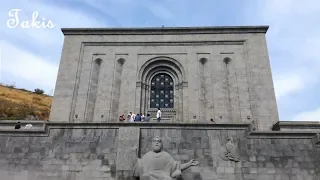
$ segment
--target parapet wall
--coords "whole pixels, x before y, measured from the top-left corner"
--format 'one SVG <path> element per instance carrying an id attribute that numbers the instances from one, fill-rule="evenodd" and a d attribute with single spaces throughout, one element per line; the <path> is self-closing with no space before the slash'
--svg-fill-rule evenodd
<path id="1" fill-rule="evenodd" d="M 4 124 L 0 122 L 0 179 L 9 180 L 82 180 L 92 179 L 96 180 L 109 179 L 131 179 L 132 171 L 138 156 L 142 156 L 151 149 L 151 138 L 159 135 L 164 141 L 164 149 L 176 160 L 184 162 L 194 159 L 200 162 L 199 166 L 186 170 L 184 174 L 184 180 L 199 179 L 205 180 L 220 179 L 235 179 L 239 180 L 250 179 L 298 179 L 313 180 L 320 177 L 320 141 L 319 134 L 312 132 L 283 132 L 279 131 L 267 132 L 252 132 L 249 124 L 186 124 L 146 123 L 43 123 L 43 129 L 20 130 L 6 129 L 1 128 Z M 230 136 L 233 140 L 233 144 L 238 148 L 240 161 L 224 160 L 221 156 L 221 148 L 225 146 Z"/>
<path id="2" fill-rule="evenodd" d="M 306 131 L 311 132 L 320 133 L 320 120 L 319 122 L 311 121 L 280 121 L 273 125 L 272 130 L 275 131 L 291 131 L 295 132 L 296 131 Z"/>

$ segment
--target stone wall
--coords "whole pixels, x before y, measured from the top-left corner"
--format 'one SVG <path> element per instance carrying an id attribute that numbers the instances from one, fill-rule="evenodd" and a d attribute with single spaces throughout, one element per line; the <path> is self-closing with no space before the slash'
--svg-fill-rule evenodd
<path id="1" fill-rule="evenodd" d="M 0 157 L 0 179 L 7 180 L 60 180 L 97 179 L 115 179 L 116 173 L 117 141 L 118 129 L 51 129 L 49 136 L 42 136 L 42 137 L 30 135 L 26 136 L 15 137 L 16 133 L 6 136 L 1 135 L 0 140 L 2 142 L 0 146 L 1 150 Z"/>
<path id="2" fill-rule="evenodd" d="M 290 138 L 288 137 L 284 138 L 279 135 L 276 139 L 275 137 L 263 138 L 246 136 L 245 130 L 218 130 L 176 129 L 153 129 L 142 129 L 140 141 L 141 147 L 141 156 L 151 149 L 151 141 L 153 136 L 159 136 L 163 138 L 165 151 L 172 155 L 175 160 L 185 163 L 192 159 L 199 161 L 199 167 L 193 167 L 184 173 L 184 179 L 200 179 L 205 180 L 226 179 L 252 179 L 256 180 L 264 179 L 268 180 L 277 179 L 308 179 L 312 180 L 320 177 L 320 148 L 315 148 L 310 138 L 306 139 L 300 137 Z M 220 157 L 220 149 L 227 141 L 227 137 L 233 137 L 236 147 L 238 145 L 241 162 L 225 161 Z"/>
<path id="3" fill-rule="evenodd" d="M 176 160 L 184 163 L 192 159 L 199 161 L 199 166 L 190 168 L 184 172 L 184 180 L 200 179 L 205 180 L 258 180 L 262 179 L 271 180 L 285 179 L 290 180 L 317 180 L 320 176 L 320 157 L 319 136 L 312 132 L 249 132 L 249 124 L 197 124 L 143 123 L 83 123 L 79 124 L 67 123 L 47 123 L 42 131 L 32 130 L 12 130 L 6 129 L 0 130 L 0 178 L 6 180 L 82 180 L 91 179 L 95 180 L 110 179 L 131 179 L 132 171 L 138 156 L 142 156 L 151 149 L 151 141 L 154 136 L 160 136 L 164 143 L 164 149 Z M 239 150 L 240 158 L 239 162 L 223 160 L 220 155 L 220 148 L 226 144 L 228 137 L 232 137 Z"/>

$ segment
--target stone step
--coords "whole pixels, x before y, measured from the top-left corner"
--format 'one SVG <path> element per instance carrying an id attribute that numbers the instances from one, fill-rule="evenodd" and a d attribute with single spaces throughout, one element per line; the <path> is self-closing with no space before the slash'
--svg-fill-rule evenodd
<path id="1" fill-rule="evenodd" d="M 172 118 L 161 118 L 161 121 L 172 121 Z M 150 118 L 152 122 L 153 121 L 157 121 L 157 118 Z"/>

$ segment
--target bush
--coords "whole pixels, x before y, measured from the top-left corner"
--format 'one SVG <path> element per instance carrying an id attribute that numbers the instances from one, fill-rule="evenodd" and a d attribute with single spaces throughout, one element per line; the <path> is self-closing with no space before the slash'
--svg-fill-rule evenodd
<path id="1" fill-rule="evenodd" d="M 11 89 L 15 88 L 15 85 L 13 84 L 9 85 L 6 85 L 7 87 Z"/>
<path id="2" fill-rule="evenodd" d="M 37 88 L 33 91 L 37 94 L 44 94 L 44 91 L 41 89 Z"/>
<path id="3" fill-rule="evenodd" d="M 17 89 L 23 91 L 28 92 L 32 92 L 32 91 L 22 88 Z"/>

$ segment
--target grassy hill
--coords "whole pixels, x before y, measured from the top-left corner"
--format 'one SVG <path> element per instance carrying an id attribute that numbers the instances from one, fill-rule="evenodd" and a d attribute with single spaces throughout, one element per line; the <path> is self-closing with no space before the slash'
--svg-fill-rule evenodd
<path id="1" fill-rule="evenodd" d="M 12 88 L 5 86 L 0 85 L 0 120 L 7 119 L 20 119 L 18 120 L 26 119 L 26 117 L 35 117 L 40 120 L 49 120 L 50 109 L 52 101 L 52 97 L 44 94 L 37 94 L 28 90 Z"/>

